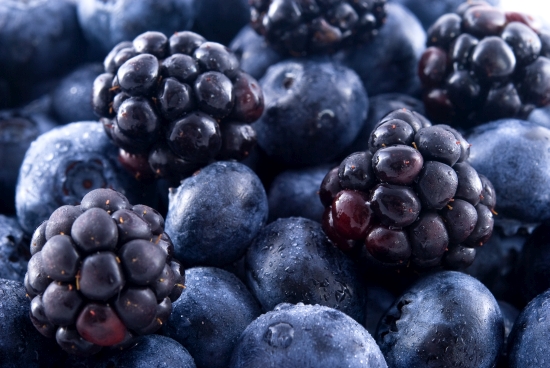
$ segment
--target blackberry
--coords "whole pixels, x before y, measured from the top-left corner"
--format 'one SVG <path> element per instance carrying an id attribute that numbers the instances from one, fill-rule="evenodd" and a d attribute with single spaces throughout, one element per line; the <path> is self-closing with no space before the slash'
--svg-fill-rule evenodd
<path id="1" fill-rule="evenodd" d="M 140 35 L 131 42 L 122 42 L 115 46 L 104 60 L 105 72 L 95 79 L 93 89 L 93 109 L 100 118 L 107 134 L 120 149 L 119 159 L 125 167 L 141 178 L 156 176 L 165 178 L 174 184 L 215 160 L 240 160 L 246 157 L 256 142 L 255 130 L 249 125 L 261 116 L 264 106 L 263 94 L 257 80 L 240 70 L 237 58 L 226 46 L 213 42 L 208 42 L 198 34 L 187 31 L 176 33 L 169 38 L 158 32 L 147 32 Z"/>
<path id="2" fill-rule="evenodd" d="M 548 31 L 539 30 L 532 18 L 521 13 L 507 12 L 482 1 L 463 3 L 456 12 L 443 15 L 428 29 L 427 46 L 418 64 L 418 74 L 423 86 L 423 98 L 428 116 L 440 122 L 468 127 L 488 121 L 511 117 L 525 118 L 536 107 L 541 107 L 550 104 L 550 40 Z"/>
<path id="3" fill-rule="evenodd" d="M 32 322 L 38 331 L 47 337 L 55 337 L 59 345 L 70 354 L 89 355 L 99 352 L 105 346 L 125 346 L 136 336 L 153 333 L 161 327 L 171 315 L 172 303 L 181 295 L 185 276 L 184 271 L 178 261 L 173 258 L 173 246 L 169 237 L 164 231 L 164 220 L 158 212 L 145 205 L 132 206 L 122 194 L 110 189 L 97 189 L 86 194 L 78 206 L 64 206 L 53 212 L 49 219 L 37 228 L 30 243 L 32 255 L 24 281 L 28 296 L 32 298 L 30 316 Z"/>
<path id="4" fill-rule="evenodd" d="M 251 0 L 251 25 L 258 34 L 263 35 L 269 44 L 279 51 L 294 56 L 301 56 L 317 53 L 332 53 L 343 47 L 349 46 L 353 44 L 368 42 L 378 33 L 378 29 L 384 24 L 386 16 L 385 6 L 386 0 Z"/>
<path id="5" fill-rule="evenodd" d="M 466 162 L 469 155 L 469 145 L 458 131 L 448 125 L 432 125 L 424 116 L 406 109 L 399 109 L 391 112 L 380 120 L 371 134 L 367 151 L 353 153 L 344 159 L 340 165 L 327 173 L 318 193 L 325 208 L 323 219 L 323 229 L 334 244 L 351 255 L 363 253 L 352 250 L 359 247 L 365 247 L 369 258 L 384 267 L 396 268 L 407 267 L 417 270 L 429 269 L 441 265 L 454 269 L 466 267 L 473 261 L 475 249 L 488 241 L 493 229 L 493 216 L 496 199 L 492 184 Z"/>

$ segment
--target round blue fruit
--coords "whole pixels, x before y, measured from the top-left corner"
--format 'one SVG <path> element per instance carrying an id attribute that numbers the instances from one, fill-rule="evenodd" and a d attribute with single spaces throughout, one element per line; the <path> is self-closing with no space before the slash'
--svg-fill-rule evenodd
<path id="1" fill-rule="evenodd" d="M 259 304 L 241 281 L 234 275 L 224 270 L 212 267 L 196 267 L 186 270 L 185 275 L 186 287 L 179 299 L 172 304 L 173 311 L 169 320 L 163 329 L 164 333 L 182 344 L 194 358 L 198 368 L 227 368 L 233 350 L 240 335 L 251 322 L 260 315 Z"/>
<path id="2" fill-rule="evenodd" d="M 175 248 L 175 256 L 186 266 L 201 265 L 221 266 L 235 261 L 241 257 L 267 220 L 268 208 L 267 196 L 260 180 L 254 172 L 245 165 L 235 162 L 220 162 L 209 165 L 191 177 L 184 180 L 178 188 L 171 191 L 169 198 L 169 208 L 166 216 L 165 229 L 173 241 Z"/>
<path id="3" fill-rule="evenodd" d="M 495 218 L 496 222 L 502 217 L 516 220 L 525 223 L 537 223 L 550 219 L 550 207 L 548 203 L 550 199 L 550 129 L 538 125 L 534 123 L 515 119 L 503 119 L 476 127 L 466 138 L 471 145 L 469 163 L 481 174 L 487 177 L 494 186 L 497 196 L 496 212 L 500 215 Z"/>
<path id="4" fill-rule="evenodd" d="M 248 326 L 241 336 L 233 353 L 230 368 L 288 367 L 315 368 L 320 367 L 343 368 L 365 367 L 370 368 L 388 368 L 386 362 L 374 340 L 364 327 L 342 312 L 325 306 L 283 303 L 277 306 L 274 310 L 259 317 Z"/>

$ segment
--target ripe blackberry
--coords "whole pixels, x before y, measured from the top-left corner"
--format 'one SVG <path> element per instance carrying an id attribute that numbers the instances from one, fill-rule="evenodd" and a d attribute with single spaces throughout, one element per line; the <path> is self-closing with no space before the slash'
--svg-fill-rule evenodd
<path id="1" fill-rule="evenodd" d="M 490 182 L 466 162 L 469 155 L 469 145 L 458 131 L 447 125 L 433 125 L 421 115 L 406 109 L 399 109 L 391 112 L 380 121 L 371 133 L 368 151 L 354 153 L 345 158 L 338 167 L 328 172 L 320 187 L 319 195 L 324 206 L 323 227 L 328 237 L 342 250 L 349 252 L 361 243 L 367 250 L 367 256 L 383 266 L 400 267 L 411 267 L 417 270 L 432 268 L 441 265 L 455 269 L 469 266 L 475 255 L 475 248 L 483 245 L 492 234 L 494 208 L 496 201 L 494 190 Z"/>
<path id="2" fill-rule="evenodd" d="M 545 31 L 539 30 L 532 18 L 520 13 L 510 12 L 494 7 L 483 1 L 475 1 L 462 4 L 455 13 L 449 13 L 442 16 L 428 29 L 427 46 L 418 64 L 418 73 L 423 86 L 426 111 L 430 117 L 440 122 L 458 124 L 466 127 L 493 120 L 510 117 L 525 117 L 536 107 L 550 105 L 550 34 Z"/>
<path id="3" fill-rule="evenodd" d="M 296 56 L 301 56 L 316 53 L 331 53 L 341 48 L 352 44 L 369 42 L 376 34 L 385 21 L 386 15 L 385 6 L 386 0 L 251 0 L 251 24 L 257 33 L 264 36 L 268 43 L 281 52 Z"/>
<path id="4" fill-rule="evenodd" d="M 93 107 L 96 114 L 101 117 L 106 133 L 120 149 L 120 162 L 138 177 L 160 176 L 177 183 L 199 168 L 215 160 L 240 160 L 247 156 L 256 139 L 254 128 L 249 125 L 261 116 L 264 106 L 263 94 L 256 80 L 239 69 L 239 63 L 235 55 L 223 45 L 207 41 L 196 33 L 187 31 L 176 33 L 169 38 L 158 32 L 147 32 L 140 35 L 131 42 L 120 42 L 104 60 L 105 72 L 96 78 L 93 88 Z"/>
<path id="5" fill-rule="evenodd" d="M 124 346 L 135 336 L 153 333 L 161 327 L 171 315 L 172 303 L 181 295 L 185 276 L 181 265 L 173 257 L 173 246 L 170 239 L 164 231 L 164 220 L 158 212 L 145 205 L 132 206 L 122 194 L 110 189 L 97 189 L 84 196 L 80 205 L 61 207 L 52 213 L 49 219 L 37 228 L 31 242 L 31 258 L 25 278 L 25 286 L 31 301 L 30 318 L 37 330 L 47 337 L 55 337 L 59 345 L 69 353 L 80 355 L 90 355 L 107 346 Z"/>

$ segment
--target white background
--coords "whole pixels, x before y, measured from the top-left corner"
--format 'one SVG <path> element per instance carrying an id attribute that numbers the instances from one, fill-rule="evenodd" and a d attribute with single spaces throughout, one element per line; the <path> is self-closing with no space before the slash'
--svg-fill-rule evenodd
<path id="1" fill-rule="evenodd" d="M 501 8 L 508 10 L 513 10 L 522 12 L 533 16 L 538 17 L 542 20 L 547 24 L 550 24 L 550 0 L 501 0 L 500 2 Z"/>

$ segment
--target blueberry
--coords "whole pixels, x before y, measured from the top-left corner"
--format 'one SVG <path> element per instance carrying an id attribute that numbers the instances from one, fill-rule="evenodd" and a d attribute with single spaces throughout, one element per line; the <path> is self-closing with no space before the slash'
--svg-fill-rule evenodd
<path id="1" fill-rule="evenodd" d="M 179 187 L 171 192 L 168 213 L 166 217 L 166 231 L 171 237 L 175 247 L 175 255 L 184 265 L 207 265 L 220 266 L 235 261 L 242 256 L 250 243 L 258 233 L 267 219 L 268 212 L 267 197 L 259 179 L 247 166 L 234 162 L 217 162 L 207 166 L 190 178 L 184 180 Z"/>
<path id="2" fill-rule="evenodd" d="M 387 365 L 377 345 L 369 333 L 358 323 L 340 311 L 325 306 L 282 303 L 273 310 L 259 317 L 248 326 L 241 336 L 234 351 L 229 368 L 253 368 L 270 366 L 277 367 L 302 367 L 306 368 L 321 367 L 360 367 L 385 368 Z"/>
<path id="3" fill-rule="evenodd" d="M 400 296 L 381 319 L 376 335 L 376 339 L 390 367 L 415 367 L 435 365 L 440 366 L 456 366 L 481 368 L 494 366 L 503 344 L 504 326 L 500 309 L 493 295 L 478 281 L 472 277 L 455 271 L 445 271 L 426 276 L 418 281 Z"/>
<path id="4" fill-rule="evenodd" d="M 59 122 L 64 124 L 74 122 L 95 120 L 96 116 L 93 111 L 90 101 L 90 97 L 92 94 L 92 87 L 94 79 L 103 72 L 103 66 L 99 63 L 89 63 L 82 65 L 63 78 L 52 93 L 52 107 L 54 115 Z"/>
<path id="5" fill-rule="evenodd" d="M 0 215 L 0 278 L 22 282 L 24 278 L 27 266 L 28 258 L 29 253 L 25 235 L 16 218 Z"/>
<path id="6" fill-rule="evenodd" d="M 324 209 L 319 200 L 318 190 L 323 179 L 330 166 L 323 165 L 300 169 L 289 169 L 279 174 L 273 181 L 268 191 L 269 214 L 268 223 L 280 218 L 289 217 L 302 217 L 321 222 Z"/>
<path id="7" fill-rule="evenodd" d="M 479 173 L 484 175 L 490 180 L 498 194 L 498 200 L 496 211 L 503 217 L 515 220 L 524 223 L 537 223 L 550 218 L 550 208 L 544 204 L 550 194 L 547 190 L 550 186 L 550 170 L 547 164 L 550 159 L 550 130 L 534 123 L 513 119 L 505 119 L 482 125 L 471 131 L 467 138 L 468 142 L 472 145 L 469 162 Z"/>
<path id="8" fill-rule="evenodd" d="M 99 55 L 105 55 L 119 42 L 133 39 L 140 34 L 147 31 L 159 31 L 170 37 L 174 32 L 190 29 L 193 23 L 195 15 L 193 0 L 147 0 L 136 3 L 131 0 L 116 0 L 106 2 L 102 0 L 85 0 L 77 2 L 78 19 L 85 37 Z"/>
<path id="9" fill-rule="evenodd" d="M 258 80 L 263 77 L 269 66 L 273 65 L 283 60 L 285 56 L 278 52 L 268 45 L 263 37 L 259 35 L 252 29 L 250 25 L 243 27 L 231 42 L 229 48 L 236 54 L 240 61 L 240 65 L 242 70 Z"/>
<path id="10" fill-rule="evenodd" d="M 547 366 L 548 361 L 548 357 L 546 353 L 548 344 L 550 341 L 549 327 L 550 320 L 548 316 L 550 312 L 550 291 L 548 290 L 535 297 L 523 310 L 517 318 L 508 340 L 508 363 L 511 368 L 521 368 L 525 367 L 540 368 Z"/>
<path id="11" fill-rule="evenodd" d="M 368 107 L 368 98 L 358 77 L 352 70 L 329 61 L 296 59 L 281 62 L 270 67 L 260 82 L 265 98 L 265 112 L 255 125 L 258 137 L 258 145 L 271 157 L 288 165 L 313 165 L 328 162 L 336 157 L 340 153 L 355 139 L 365 119 Z"/>
<path id="12" fill-rule="evenodd" d="M 132 202 L 141 203 L 153 201 L 154 188 L 149 184 L 137 182 L 130 174 L 126 173 L 117 160 L 118 151 L 105 134 L 101 124 L 92 122 L 79 122 L 60 127 L 38 137 L 26 154 L 21 169 L 16 190 L 16 204 L 18 219 L 24 231 L 30 235 L 60 205 L 77 205 L 84 195 L 94 189 L 108 187 L 117 189 L 129 197 Z"/>
<path id="13" fill-rule="evenodd" d="M 173 312 L 163 331 L 167 335 L 182 344 L 192 355 L 198 367 L 210 368 L 227 367 L 231 354 L 239 336 L 252 321 L 260 315 L 259 305 L 243 283 L 232 274 L 226 271 L 211 267 L 197 267 L 186 270 L 186 288 L 179 299 L 173 303 Z"/>
<path id="14" fill-rule="evenodd" d="M 22 283 L 11 280 L 0 279 L 0 323 L 0 327 L 3 332 L 0 338 L 0 356 L 2 359 L 2 366 L 7 368 L 26 367 L 59 367 L 62 363 L 62 355 L 60 349 L 56 346 L 54 342 L 42 336 L 35 328 L 29 318 L 29 301 L 26 297 L 25 289 Z"/>
<path id="15" fill-rule="evenodd" d="M 57 76 L 75 66 L 82 60 L 85 45 L 76 14 L 76 5 L 71 1 L 63 0 L 51 2 L 47 1 L 32 1 L 22 2 L 18 0 L 3 1 L 0 7 L 0 18 L 4 20 L 0 28 L 0 41 L 3 51 L 0 57 L 0 75 L 5 78 L 17 89 L 23 80 L 33 85 L 33 83 Z M 18 98 L 27 99 L 29 92 L 24 90 Z"/>
<path id="16" fill-rule="evenodd" d="M 355 70 L 363 82 L 369 96 L 394 92 L 413 94 L 419 91 L 420 85 L 417 75 L 417 65 L 421 55 L 425 48 L 426 34 L 417 18 L 407 9 L 399 4 L 390 2 L 386 5 L 387 17 L 385 24 L 380 28 L 379 33 L 370 44 L 362 45 L 347 51 L 343 51 L 335 56 L 339 60 L 346 66 Z"/>
<path id="17" fill-rule="evenodd" d="M 392 305 L 396 298 L 396 296 L 392 291 L 385 287 L 374 282 L 372 282 L 367 285 L 366 314 L 366 320 L 365 327 L 373 337 L 374 336 L 379 322 L 381 318 L 385 313 L 388 308 Z"/>
<path id="18" fill-rule="evenodd" d="M 159 335 L 148 335 L 136 339 L 135 346 L 125 351 L 113 354 L 107 360 L 108 364 L 113 364 L 117 367 L 122 368 L 143 368 L 155 366 L 167 366 L 181 368 L 195 368 L 196 366 L 189 352 L 179 344 L 173 340 L 167 337 Z"/>
<path id="19" fill-rule="evenodd" d="M 347 314 L 361 324 L 365 321 L 364 309 L 365 297 L 364 289 L 358 271 L 350 259 L 342 252 L 331 244 L 323 232 L 320 224 L 308 219 L 292 217 L 277 220 L 264 228 L 257 237 L 249 249 L 246 256 L 247 283 L 265 311 L 271 311 L 278 303 L 297 303 L 318 304 L 337 309 Z"/>
<path id="20" fill-rule="evenodd" d="M 393 1 L 405 6 L 416 15 L 426 30 L 441 16 L 447 13 L 452 13 L 456 11 L 459 5 L 465 2 L 462 0 L 395 0 Z M 499 4 L 500 0 L 488 0 L 487 2 L 493 5 Z"/>
<path id="21" fill-rule="evenodd" d="M 0 213 L 9 214 L 15 213 L 15 190 L 18 174 L 26 152 L 32 142 L 40 135 L 54 128 L 57 124 L 48 116 L 51 99 L 45 98 L 18 109 L 0 111 L 0 156 L 2 163 L 0 166 Z"/>

